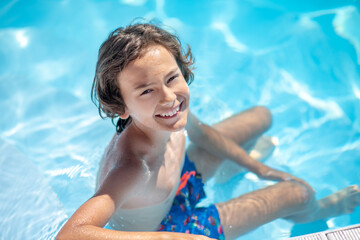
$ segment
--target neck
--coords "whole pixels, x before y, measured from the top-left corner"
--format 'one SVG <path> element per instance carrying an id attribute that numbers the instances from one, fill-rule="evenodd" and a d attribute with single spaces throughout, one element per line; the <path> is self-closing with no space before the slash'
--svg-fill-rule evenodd
<path id="1" fill-rule="evenodd" d="M 141 124 L 134 122 L 131 123 L 131 124 L 133 128 L 150 146 L 154 146 L 157 149 L 162 149 L 157 146 L 161 146 L 165 147 L 169 140 L 170 140 L 171 132 L 162 130 L 156 130 L 147 127 Z"/>

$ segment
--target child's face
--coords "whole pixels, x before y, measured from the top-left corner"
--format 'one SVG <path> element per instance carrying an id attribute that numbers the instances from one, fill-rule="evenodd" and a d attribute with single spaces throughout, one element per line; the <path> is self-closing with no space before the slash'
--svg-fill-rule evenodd
<path id="1" fill-rule="evenodd" d="M 121 117 L 126 118 L 129 114 L 136 125 L 159 130 L 174 131 L 178 131 L 186 126 L 189 103 L 189 88 L 179 68 L 173 55 L 165 48 L 160 45 L 155 45 L 147 48 L 143 56 L 129 63 L 118 76 L 119 84 L 124 101 L 126 105 L 125 112 Z"/>

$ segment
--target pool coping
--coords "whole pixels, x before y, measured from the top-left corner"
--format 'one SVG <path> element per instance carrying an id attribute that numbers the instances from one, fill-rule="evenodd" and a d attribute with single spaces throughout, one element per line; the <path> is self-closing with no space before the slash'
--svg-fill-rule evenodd
<path id="1" fill-rule="evenodd" d="M 356 224 L 349 226 L 345 227 L 316 233 L 299 236 L 288 239 L 290 240 L 359 240 L 360 238 L 360 224 Z"/>

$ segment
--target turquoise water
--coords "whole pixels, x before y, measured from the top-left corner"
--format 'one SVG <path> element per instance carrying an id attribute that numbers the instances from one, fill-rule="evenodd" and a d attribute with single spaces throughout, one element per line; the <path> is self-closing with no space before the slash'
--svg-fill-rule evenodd
<path id="1" fill-rule="evenodd" d="M 360 30 L 360 4 L 359 0 L 343 1 L 305 1 L 299 2 L 279 0 L 207 1 L 165 1 L 135 0 L 113 1 L 0 1 L 0 172 L 0 239 L 51 239 L 63 222 L 85 201 L 93 194 L 97 166 L 103 150 L 115 130 L 110 120 L 101 120 L 90 100 L 90 92 L 98 48 L 108 33 L 116 27 L 126 25 L 136 17 L 156 18 L 177 31 L 183 42 L 191 45 L 196 59 L 195 82 L 191 85 L 192 109 L 204 122 L 213 123 L 237 112 L 256 105 L 268 105 L 274 116 L 274 123 L 268 134 L 276 136 L 279 140 L 279 145 L 272 156 L 265 162 L 271 166 L 287 171 L 308 181 L 317 191 L 318 196 L 322 197 L 351 184 L 360 184 Z M 240 239 L 281 239 L 300 234 L 359 223 L 360 210 L 356 209 L 354 213 L 309 225 L 294 225 L 282 220 L 274 221 L 246 235 Z M 252 173 L 238 175 L 225 184 L 208 183 L 207 192 L 211 201 L 222 201 L 270 184 L 259 180 Z"/>

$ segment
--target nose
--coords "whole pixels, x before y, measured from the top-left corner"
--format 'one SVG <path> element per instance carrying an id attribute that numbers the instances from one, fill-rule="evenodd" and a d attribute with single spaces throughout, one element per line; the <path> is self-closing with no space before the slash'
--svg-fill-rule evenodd
<path id="1" fill-rule="evenodd" d="M 161 104 L 164 106 L 168 107 L 172 107 L 175 103 L 176 98 L 176 94 L 171 89 L 166 86 L 165 85 L 162 89 L 162 95 Z"/>

